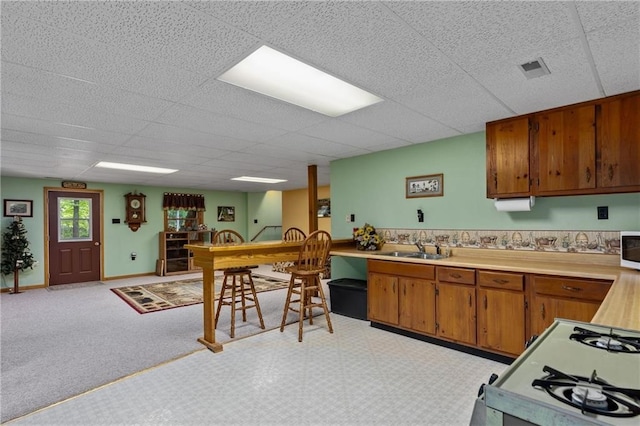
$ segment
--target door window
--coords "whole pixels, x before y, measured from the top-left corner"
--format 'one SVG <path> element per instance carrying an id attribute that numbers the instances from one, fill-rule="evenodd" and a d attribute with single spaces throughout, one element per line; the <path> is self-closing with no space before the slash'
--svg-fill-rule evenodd
<path id="1" fill-rule="evenodd" d="M 92 209 L 92 200 L 89 198 L 66 198 L 60 197 L 58 200 L 58 231 L 58 242 L 64 242 L 83 241 L 92 240 L 92 219 L 91 215 Z"/>

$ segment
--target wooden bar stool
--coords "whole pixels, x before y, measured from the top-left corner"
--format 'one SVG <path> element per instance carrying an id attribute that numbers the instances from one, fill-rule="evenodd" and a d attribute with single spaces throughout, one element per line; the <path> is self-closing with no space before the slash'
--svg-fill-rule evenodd
<path id="1" fill-rule="evenodd" d="M 231 311 L 231 321 L 230 336 L 232 339 L 235 335 L 235 315 L 237 310 L 241 310 L 243 323 L 247 321 L 247 309 L 255 308 L 257 312 L 261 328 L 265 329 L 264 323 L 252 276 L 250 267 L 241 267 L 239 268 L 231 268 L 223 270 L 224 278 L 219 298 L 214 321 L 214 327 L 216 327 L 218 322 L 222 306 L 229 306 Z M 235 231 L 231 230 L 222 230 L 215 234 L 213 240 L 213 244 L 219 245 L 230 244 L 235 244 L 244 242 L 242 236 Z M 236 306 L 240 303 L 240 307 Z"/>
<path id="2" fill-rule="evenodd" d="M 305 314 L 309 320 L 309 324 L 313 324 L 313 317 L 312 308 L 318 307 L 323 309 L 326 319 L 329 332 L 334 333 L 331 322 L 324 292 L 320 278 L 320 274 L 324 271 L 331 247 L 331 237 L 327 232 L 319 230 L 310 234 L 304 241 L 300 249 L 297 264 L 286 269 L 291 275 L 280 330 L 283 332 L 289 310 L 299 314 L 298 329 L 298 340 L 302 343 L 303 326 Z"/>

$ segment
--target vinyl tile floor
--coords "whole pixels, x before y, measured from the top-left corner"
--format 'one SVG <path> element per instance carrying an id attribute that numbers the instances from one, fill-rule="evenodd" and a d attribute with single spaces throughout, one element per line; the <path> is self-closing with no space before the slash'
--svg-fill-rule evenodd
<path id="1" fill-rule="evenodd" d="M 222 352 L 216 353 L 203 349 L 176 360 L 154 367 L 6 423 L 13 425 L 211 425 L 215 424 L 258 425 L 314 425 L 464 425 L 469 423 L 478 388 L 491 374 L 503 371 L 506 365 L 370 327 L 368 322 L 331 313 L 335 333 L 329 334 L 323 317 L 317 317 L 312 326 L 305 323 L 303 343 L 297 342 L 297 325 L 290 325 L 282 332 L 275 330 L 226 343 Z"/>

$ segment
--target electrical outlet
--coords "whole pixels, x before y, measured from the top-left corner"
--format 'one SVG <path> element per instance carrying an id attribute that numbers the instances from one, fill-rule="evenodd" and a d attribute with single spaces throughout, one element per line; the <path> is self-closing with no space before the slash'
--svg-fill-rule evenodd
<path id="1" fill-rule="evenodd" d="M 598 220 L 607 220 L 608 218 L 608 206 L 598 206 L 597 209 L 597 216 Z"/>

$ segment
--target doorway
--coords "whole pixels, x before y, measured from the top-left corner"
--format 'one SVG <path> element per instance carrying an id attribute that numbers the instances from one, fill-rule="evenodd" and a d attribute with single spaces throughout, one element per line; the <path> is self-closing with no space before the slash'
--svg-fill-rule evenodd
<path id="1" fill-rule="evenodd" d="M 70 284 L 83 282 L 98 281 L 102 278 L 102 210 L 102 191 L 66 190 L 46 189 L 47 210 L 46 219 L 46 243 L 47 274 L 44 284 L 53 285 Z"/>

